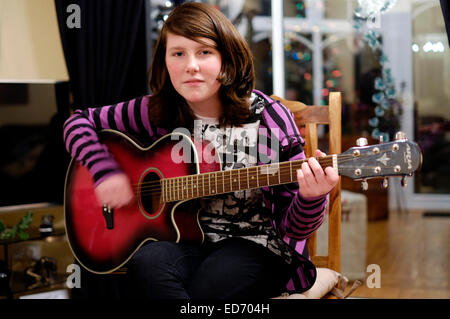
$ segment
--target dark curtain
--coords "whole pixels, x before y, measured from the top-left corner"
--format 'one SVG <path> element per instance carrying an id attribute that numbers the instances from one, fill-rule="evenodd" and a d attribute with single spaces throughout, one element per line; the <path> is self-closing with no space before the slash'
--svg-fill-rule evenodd
<path id="1" fill-rule="evenodd" d="M 74 108 L 85 108 L 112 104 L 143 95 L 147 93 L 147 75 L 145 20 L 145 0 L 55 0 L 61 39 L 70 80 L 70 85 L 73 96 Z M 77 12 L 68 10 L 70 4 L 75 4 L 79 6 L 80 20 L 80 27 L 69 28 L 71 16 Z"/>
<path id="2" fill-rule="evenodd" d="M 56 8 L 61 39 L 70 80 L 70 88 L 73 98 L 73 109 L 107 105 L 113 104 L 147 94 L 147 63 L 145 19 L 145 0 L 55 0 Z M 81 288 L 72 289 L 72 298 L 95 299 L 121 299 L 127 295 L 125 287 L 127 277 L 120 275 L 98 275 L 90 273 L 81 267 Z M 78 5 L 81 19 L 79 27 L 70 28 L 70 16 L 77 13 L 68 9 L 71 4 Z"/>
<path id="3" fill-rule="evenodd" d="M 446 27 L 447 34 L 449 43 L 448 43 L 450 47 L 450 7 L 449 0 L 440 0 L 441 7 L 443 14 L 444 19 Z"/>

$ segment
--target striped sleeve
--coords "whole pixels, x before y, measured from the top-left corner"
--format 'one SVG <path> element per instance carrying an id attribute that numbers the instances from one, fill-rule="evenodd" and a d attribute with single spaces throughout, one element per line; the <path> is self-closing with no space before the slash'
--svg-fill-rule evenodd
<path id="1" fill-rule="evenodd" d="M 144 96 L 128 101 L 112 105 L 75 111 L 73 115 L 68 118 L 64 125 L 63 136 L 66 148 L 71 157 L 81 162 L 81 164 L 88 168 L 94 179 L 96 186 L 108 177 L 121 171 L 121 169 L 112 156 L 105 145 L 101 144 L 98 137 L 97 132 L 103 129 L 113 129 L 128 134 L 134 135 L 149 134 L 150 136 L 154 135 L 153 130 L 149 122 L 147 108 L 149 96 Z"/>
<path id="2" fill-rule="evenodd" d="M 273 219 L 280 236 L 298 240 L 302 240 L 308 238 L 317 230 L 324 220 L 327 202 L 327 195 L 309 199 L 302 198 L 299 192 L 298 183 L 291 183 L 283 185 L 274 186 L 263 192 L 263 197 L 267 207 L 271 207 Z M 272 100 L 266 96 L 269 103 L 264 110 L 262 114 L 265 123 L 271 132 L 278 131 L 278 139 L 281 146 L 278 156 L 280 162 L 285 161 L 300 160 L 306 158 L 303 149 L 304 141 L 295 123 L 292 112 L 279 102 Z"/>

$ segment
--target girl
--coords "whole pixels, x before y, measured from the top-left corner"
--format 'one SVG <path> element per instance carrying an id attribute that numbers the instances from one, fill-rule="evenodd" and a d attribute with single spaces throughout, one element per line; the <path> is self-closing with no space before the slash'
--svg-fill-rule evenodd
<path id="1" fill-rule="evenodd" d="M 94 178 L 98 202 L 116 209 L 136 200 L 129 181 L 106 147 L 100 143 L 96 131 L 111 128 L 133 136 L 148 144 L 177 128 L 185 128 L 196 136 L 213 143 L 223 164 L 222 169 L 226 170 L 264 164 L 305 158 L 302 147 L 304 143 L 288 109 L 261 92 L 254 90 L 254 66 L 248 45 L 232 24 L 215 8 L 202 3 L 186 3 L 175 8 L 165 22 L 155 48 L 150 83 L 153 94 L 114 105 L 78 111 L 67 120 L 64 129 L 65 143 L 70 154 L 88 168 Z M 308 258 L 306 241 L 323 221 L 327 201 L 326 196 L 337 183 L 338 175 L 330 166 L 323 170 L 315 158 L 310 158 L 297 172 L 298 183 L 242 191 L 202 198 L 199 202 L 201 209 L 200 220 L 206 241 L 201 245 L 160 241 L 152 242 L 140 248 L 127 264 L 130 283 L 137 295 L 150 298 L 222 298 L 274 297 L 284 291 L 299 292 L 307 290 L 315 283 L 316 270 Z M 323 152 L 317 151 L 316 156 L 323 156 Z"/>

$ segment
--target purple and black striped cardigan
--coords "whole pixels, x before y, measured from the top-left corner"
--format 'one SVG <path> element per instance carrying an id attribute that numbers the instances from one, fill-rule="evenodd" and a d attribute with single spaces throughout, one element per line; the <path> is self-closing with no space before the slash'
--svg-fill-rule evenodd
<path id="1" fill-rule="evenodd" d="M 67 149 L 71 156 L 87 167 L 93 176 L 96 185 L 115 173 L 120 172 L 120 168 L 104 145 L 99 142 L 96 132 L 103 129 L 113 129 L 136 136 L 144 136 L 153 141 L 168 133 L 167 129 L 153 127 L 149 121 L 147 104 L 151 96 L 143 96 L 129 101 L 99 108 L 91 108 L 84 110 L 77 110 L 66 122 L 64 126 L 64 138 Z M 261 188 L 265 205 L 272 210 L 272 223 L 277 233 L 287 245 L 297 252 L 294 259 L 295 270 L 286 286 L 288 292 L 302 292 L 311 288 L 316 279 L 316 269 L 309 259 L 307 248 L 307 239 L 317 230 L 324 220 L 327 201 L 326 195 L 311 199 L 303 199 L 298 192 L 298 182 L 285 185 Z M 273 100 L 262 92 L 254 90 L 255 94 L 264 100 L 265 107 L 261 114 L 259 132 L 267 137 L 263 139 L 258 139 L 258 154 L 262 154 L 274 161 L 296 160 L 306 158 L 302 147 L 304 142 L 294 121 L 292 113 L 278 101 Z M 258 155 L 258 165 L 267 164 L 267 162 L 262 163 Z M 269 147 L 275 143 L 279 143 L 278 147 Z M 277 141 L 270 140 L 276 136 Z M 274 135 L 268 132 L 279 132 Z M 270 141 L 265 144 L 261 140 Z"/>

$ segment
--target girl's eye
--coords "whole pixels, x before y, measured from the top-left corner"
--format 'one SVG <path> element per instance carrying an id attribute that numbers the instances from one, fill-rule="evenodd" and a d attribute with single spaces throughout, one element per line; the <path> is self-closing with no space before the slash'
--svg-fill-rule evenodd
<path id="1" fill-rule="evenodd" d="M 211 54 L 211 51 L 207 50 L 203 50 L 201 53 L 204 55 Z"/>

